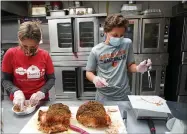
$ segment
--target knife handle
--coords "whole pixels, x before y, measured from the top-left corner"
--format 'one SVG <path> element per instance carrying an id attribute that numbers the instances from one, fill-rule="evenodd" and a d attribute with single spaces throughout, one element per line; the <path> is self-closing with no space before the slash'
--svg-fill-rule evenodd
<path id="1" fill-rule="evenodd" d="M 71 129 L 82 134 L 89 134 L 89 133 L 82 129 L 76 126 L 72 125 L 70 125 L 70 129 Z"/>
<path id="2" fill-rule="evenodd" d="M 156 131 L 153 120 L 151 119 L 146 120 L 148 121 L 148 124 L 151 134 L 156 134 Z"/>

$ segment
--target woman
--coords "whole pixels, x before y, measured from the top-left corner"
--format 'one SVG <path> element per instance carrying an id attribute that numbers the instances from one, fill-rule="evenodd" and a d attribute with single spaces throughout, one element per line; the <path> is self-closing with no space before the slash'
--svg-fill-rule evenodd
<path id="1" fill-rule="evenodd" d="M 106 18 L 104 26 L 104 31 L 106 35 L 106 39 L 105 42 L 103 42 L 95 46 L 92 50 L 89 56 L 86 69 L 87 70 L 86 75 L 89 80 L 94 83 L 97 89 L 96 96 L 96 100 L 98 101 L 115 100 L 128 100 L 127 94 L 128 95 L 130 95 L 130 91 L 129 80 L 127 75 L 127 71 L 132 72 L 132 73 L 139 72 L 143 73 L 152 65 L 151 60 L 146 60 L 142 62 L 138 65 L 135 64 L 135 61 L 133 51 L 132 42 L 129 38 L 124 38 L 125 30 L 127 29 L 128 21 L 121 15 L 113 15 Z M 96 71 L 97 75 L 96 77 L 95 73 Z"/>
<path id="2" fill-rule="evenodd" d="M 54 69 L 52 62 L 52 61 L 48 52 L 44 50 L 39 48 L 39 43 L 41 39 L 41 30 L 39 25 L 37 22 L 33 22 L 29 21 L 21 24 L 18 32 L 19 46 L 14 48 L 10 48 L 6 53 L 4 56 L 2 63 L 2 84 L 5 90 L 6 90 L 11 93 L 10 94 L 10 99 L 13 100 L 13 104 L 15 105 L 19 105 L 22 110 L 24 103 L 26 99 L 30 99 L 31 104 L 36 104 L 41 100 L 48 100 L 49 96 L 48 91 L 51 89 L 55 82 Z"/>

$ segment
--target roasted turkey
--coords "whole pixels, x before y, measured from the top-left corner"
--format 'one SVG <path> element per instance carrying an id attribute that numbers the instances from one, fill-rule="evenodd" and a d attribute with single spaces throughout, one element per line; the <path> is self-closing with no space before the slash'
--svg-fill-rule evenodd
<path id="1" fill-rule="evenodd" d="M 58 103 L 50 105 L 48 110 L 46 111 L 39 110 L 38 116 L 39 126 L 39 130 L 44 132 L 45 133 L 50 133 L 63 132 L 68 130 L 70 124 L 71 112 L 68 106 L 61 103 Z"/>
<path id="2" fill-rule="evenodd" d="M 109 116 L 106 112 L 104 106 L 100 103 L 96 101 L 90 101 L 80 106 L 77 112 L 76 117 L 77 121 L 87 127 L 100 128 L 106 127 L 110 125 L 111 124 L 111 120 Z"/>

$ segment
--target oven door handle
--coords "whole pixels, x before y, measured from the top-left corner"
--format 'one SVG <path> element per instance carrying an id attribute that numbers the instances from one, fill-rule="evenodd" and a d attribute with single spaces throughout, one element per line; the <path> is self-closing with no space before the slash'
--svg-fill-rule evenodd
<path id="1" fill-rule="evenodd" d="M 77 40 L 77 38 L 80 38 L 76 36 L 78 35 L 77 34 L 78 31 L 77 31 L 79 24 L 78 26 L 77 22 L 75 18 L 71 18 L 71 22 L 72 36 L 72 51 L 75 55 L 78 51 Z"/>
<path id="2" fill-rule="evenodd" d="M 80 86 L 81 80 L 80 78 L 81 74 L 81 67 L 77 67 L 75 68 L 76 78 L 76 98 L 79 98 L 80 96 L 80 92 L 81 84 Z"/>

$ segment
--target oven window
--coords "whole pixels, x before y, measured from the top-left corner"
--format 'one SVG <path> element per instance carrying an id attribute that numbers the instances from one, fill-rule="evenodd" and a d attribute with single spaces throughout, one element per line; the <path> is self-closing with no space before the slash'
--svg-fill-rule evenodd
<path id="1" fill-rule="evenodd" d="M 79 24 L 79 28 L 80 32 L 79 30 L 80 34 L 79 32 L 80 36 L 80 47 L 94 47 L 94 23 L 92 22 L 80 22 Z"/>
<path id="2" fill-rule="evenodd" d="M 145 28 L 144 39 L 144 48 L 156 48 L 158 47 L 159 33 L 159 23 L 151 23 L 149 24 L 145 24 Z"/>
<path id="3" fill-rule="evenodd" d="M 127 30 L 126 29 L 124 37 L 127 38 L 131 39 L 133 42 L 133 38 L 134 28 L 134 24 L 129 24 Z"/>
<path id="4" fill-rule="evenodd" d="M 75 71 L 62 71 L 62 80 L 63 88 L 63 92 L 75 92 L 76 90 L 76 75 Z"/>
<path id="5" fill-rule="evenodd" d="M 57 25 L 58 39 L 58 47 L 61 48 L 71 48 L 72 46 L 72 34 L 71 23 L 58 23 Z"/>
<path id="6" fill-rule="evenodd" d="M 148 74 L 146 71 L 142 76 L 142 91 L 145 91 L 143 92 L 148 91 L 155 91 L 156 77 L 156 70 L 151 70 L 150 72 L 152 83 L 152 88 L 149 88 Z"/>
<path id="7" fill-rule="evenodd" d="M 84 81 L 83 82 L 84 92 L 96 92 L 96 90 L 95 85 L 86 78 L 86 71 L 83 71 L 83 79 Z"/>

